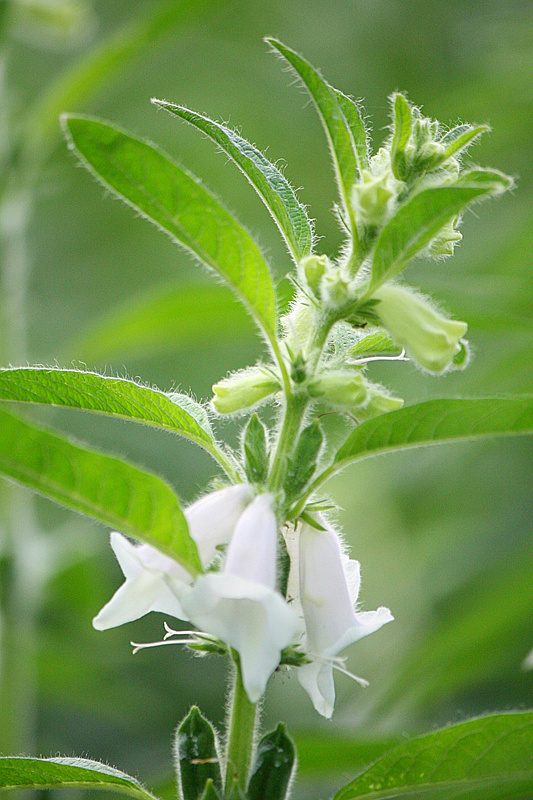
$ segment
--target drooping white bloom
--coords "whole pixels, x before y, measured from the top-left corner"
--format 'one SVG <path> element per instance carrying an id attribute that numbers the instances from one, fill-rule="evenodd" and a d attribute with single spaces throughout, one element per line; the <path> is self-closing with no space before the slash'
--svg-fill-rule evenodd
<path id="1" fill-rule="evenodd" d="M 277 522 L 270 495 L 260 495 L 253 500 L 240 517 L 230 542 L 222 572 L 201 575 L 190 590 L 183 591 L 181 600 L 190 620 L 199 627 L 215 635 L 238 651 L 244 688 L 251 702 L 257 702 L 264 692 L 269 678 L 280 662 L 281 652 L 293 639 L 298 621 L 296 614 L 275 589 L 276 582 Z"/>
<path id="2" fill-rule="evenodd" d="M 282 650 L 292 642 L 298 621 L 295 613 L 276 590 L 277 546 L 278 528 L 271 495 L 259 495 L 253 499 L 253 490 L 248 485 L 239 485 L 211 493 L 190 506 L 185 512 L 192 538 L 196 541 L 203 566 L 211 563 L 220 545 L 228 545 L 221 571 L 200 575 L 196 580 L 178 563 L 148 544 L 134 544 L 119 533 L 111 533 L 111 544 L 125 577 L 124 583 L 93 621 L 95 628 L 102 630 L 133 621 L 152 611 L 159 611 L 180 619 L 193 622 L 198 628 L 216 637 L 239 653 L 243 684 L 251 702 L 257 702 L 264 692 L 269 677 L 279 664 Z"/>
<path id="3" fill-rule="evenodd" d="M 298 668 L 298 679 L 310 696 L 316 710 L 328 719 L 333 711 L 335 695 L 333 670 L 337 656 L 346 647 L 367 635 L 376 631 L 394 618 L 388 608 L 380 607 L 376 611 L 364 612 L 356 611 L 354 607 L 360 588 L 360 564 L 343 555 L 336 532 L 320 518 L 321 531 L 305 523 L 301 526 L 299 541 L 299 598 L 305 624 L 304 650 L 312 662 Z"/>
<path id="4" fill-rule="evenodd" d="M 92 624 L 100 631 L 138 619 L 151 611 L 158 611 L 184 620 L 188 619 L 178 598 L 181 588 L 192 585 L 192 576 L 175 561 L 148 544 L 134 544 L 116 531 L 111 536 L 111 545 L 126 579 L 124 583 L 94 619 Z M 238 520 L 248 502 L 252 499 L 253 491 L 248 484 L 239 484 L 210 493 L 189 506 L 185 513 L 191 536 L 197 545 L 201 562 L 205 568 L 216 555 L 218 546 L 227 544 Z"/>

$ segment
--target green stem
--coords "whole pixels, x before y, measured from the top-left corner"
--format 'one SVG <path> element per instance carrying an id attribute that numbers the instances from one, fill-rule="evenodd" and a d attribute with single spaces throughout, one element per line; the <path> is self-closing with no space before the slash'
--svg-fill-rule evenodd
<path id="1" fill-rule="evenodd" d="M 297 438 L 303 419 L 308 402 L 306 395 L 301 394 L 299 395 L 292 395 L 287 398 L 283 422 L 274 458 L 272 464 L 267 490 L 275 494 L 282 488 L 285 478 L 287 466 L 287 458 L 289 453 L 292 449 Z"/>
<path id="2" fill-rule="evenodd" d="M 226 799 L 233 796 L 234 783 L 244 793 L 250 771 L 255 743 L 255 737 L 258 720 L 258 705 L 251 702 L 245 692 L 239 663 L 236 659 L 234 671 L 234 686 L 229 709 L 228 740 L 226 760 L 227 766 L 226 771 L 225 794 Z"/>

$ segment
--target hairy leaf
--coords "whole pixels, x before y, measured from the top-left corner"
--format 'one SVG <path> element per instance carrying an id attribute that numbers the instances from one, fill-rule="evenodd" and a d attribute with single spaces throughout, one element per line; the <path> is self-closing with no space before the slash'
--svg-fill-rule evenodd
<path id="1" fill-rule="evenodd" d="M 8 757 L 0 759 L 0 789 L 57 789 L 61 788 L 98 789 L 118 792 L 140 800 L 154 800 L 154 795 L 144 789 L 136 779 L 120 771 L 105 764 L 81 758 L 53 758 L 49 759 Z"/>
<path id="2" fill-rule="evenodd" d="M 64 115 L 62 121 L 70 146 L 89 170 L 107 187 L 133 208 L 159 227 L 200 261 L 224 279 L 236 293 L 263 329 L 270 341 L 274 341 L 277 321 L 275 293 L 268 267 L 254 241 L 225 208 L 189 173 L 185 171 L 153 144 L 132 136 L 114 126 L 89 117 Z"/>
<path id="3" fill-rule="evenodd" d="M 120 459 L 98 453 L 58 435 L 29 423 L 0 409 L 0 474 L 17 482 L 73 510 L 87 515 L 123 533 L 152 545 L 176 560 L 194 576 L 202 570 L 196 546 L 188 532 L 188 526 L 175 493 L 167 483 L 152 473 L 142 470 Z"/>
<path id="4" fill-rule="evenodd" d="M 178 105 L 162 100 L 152 99 L 153 104 L 183 119 L 203 132 L 222 149 L 240 169 L 260 196 L 272 216 L 284 238 L 296 263 L 303 257 L 312 253 L 313 247 L 313 227 L 304 207 L 299 201 L 292 187 L 279 169 L 266 158 L 262 152 L 232 129 L 203 115 Z"/>
<path id="5" fill-rule="evenodd" d="M 351 190 L 363 165 L 360 161 L 358 148 L 355 143 L 351 128 L 342 109 L 347 106 L 345 100 L 339 101 L 337 91 L 326 82 L 317 70 L 296 52 L 274 39 L 266 38 L 267 42 L 286 59 L 299 77 L 308 91 L 316 107 L 325 131 L 333 160 L 336 178 L 345 213 L 350 219 L 353 235 L 356 236 L 355 222 L 351 210 Z M 350 106 L 350 121 L 353 122 L 353 110 Z M 359 133 L 358 142 L 361 150 L 361 137 Z"/>
<path id="6" fill-rule="evenodd" d="M 122 378 L 107 377 L 91 372 L 35 367 L 0 370 L 0 401 L 34 403 L 78 409 L 125 419 L 172 431 L 198 444 L 226 467 L 227 461 L 215 441 L 204 409 L 186 395 L 166 394 Z"/>
<path id="7" fill-rule="evenodd" d="M 372 273 L 369 294 L 402 271 L 410 260 L 426 248 L 446 222 L 458 214 L 472 203 L 500 193 L 512 185 L 511 179 L 493 170 L 475 170 L 464 174 L 453 184 L 426 189 L 416 194 L 403 205 L 398 210 L 382 230 L 377 241 L 373 258 Z"/>
<path id="8" fill-rule="evenodd" d="M 422 736 L 400 745 L 385 755 L 348 785 L 336 794 L 334 800 L 351 800 L 357 798 L 372 800 L 395 800 L 399 798 L 427 798 L 431 800 L 455 800 L 459 798 L 482 800 L 516 800 L 520 797 L 530 796 L 533 791 L 533 712 L 494 715 L 476 719 Z"/>
<path id="9" fill-rule="evenodd" d="M 393 95 L 394 129 L 391 150 L 391 158 L 392 168 L 395 176 L 401 180 L 405 179 L 405 150 L 411 134 L 412 124 L 412 118 L 411 109 L 407 101 L 403 95 L 398 93 Z"/>
<path id="10" fill-rule="evenodd" d="M 501 435 L 533 433 L 533 394 L 506 398 L 457 399 L 438 399 L 416 404 L 385 414 L 361 424 L 348 438 L 337 454 L 334 463 L 336 470 L 351 462 L 380 453 L 397 451 L 427 445 Z"/>

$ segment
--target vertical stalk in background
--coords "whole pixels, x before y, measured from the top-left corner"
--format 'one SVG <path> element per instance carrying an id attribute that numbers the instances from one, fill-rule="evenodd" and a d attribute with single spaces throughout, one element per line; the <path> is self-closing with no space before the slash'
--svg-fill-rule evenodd
<path id="1" fill-rule="evenodd" d="M 256 739 L 256 730 L 258 722 L 258 704 L 251 703 L 244 689 L 238 656 L 234 659 L 234 685 L 228 711 L 225 794 L 226 798 L 232 796 L 234 784 L 244 793 L 250 771 Z"/>
<path id="2" fill-rule="evenodd" d="M 32 752 L 34 743 L 36 696 L 36 658 L 35 647 L 36 619 L 41 602 L 42 584 L 35 574 L 32 563 L 37 533 L 33 496 L 18 487 L 9 487 L 6 493 L 6 513 L 3 560 L 5 577 L 0 608 L 0 752 Z M 31 193 L 21 169 L 17 169 L 13 157 L 13 135 L 10 123 L 10 93 L 8 81 L 8 49 L 4 37 L 0 42 L 0 187 L 0 355 L 2 365 L 26 362 L 28 357 L 26 299 L 30 268 L 27 244 L 27 230 L 31 212 Z M 0 3 L 0 37 L 4 32 L 9 3 Z"/>

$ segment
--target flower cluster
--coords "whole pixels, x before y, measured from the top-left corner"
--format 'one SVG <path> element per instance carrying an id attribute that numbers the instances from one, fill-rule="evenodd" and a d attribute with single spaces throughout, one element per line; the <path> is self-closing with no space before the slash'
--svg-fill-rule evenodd
<path id="1" fill-rule="evenodd" d="M 255 494 L 248 484 L 239 484 L 208 494 L 185 510 L 190 533 L 196 543 L 205 572 L 194 580 L 177 562 L 147 544 L 134 544 L 117 532 L 111 533 L 111 544 L 126 580 L 92 623 L 100 631 L 137 619 L 151 611 L 157 611 L 193 623 L 211 643 L 213 637 L 238 653 L 245 691 L 252 702 L 257 702 L 263 694 L 270 676 L 283 660 L 283 651 L 290 649 L 292 662 L 298 661 L 298 679 L 309 694 L 317 711 L 328 718 L 332 715 L 334 701 L 333 668 L 343 668 L 337 656 L 346 646 L 375 631 L 393 618 L 387 608 L 369 612 L 357 612 L 354 607 L 359 591 L 359 564 L 343 554 L 336 532 L 322 519 L 318 519 L 315 527 L 305 522 L 288 528 L 284 540 L 291 560 L 286 598 L 277 589 L 279 532 L 272 495 Z"/>

